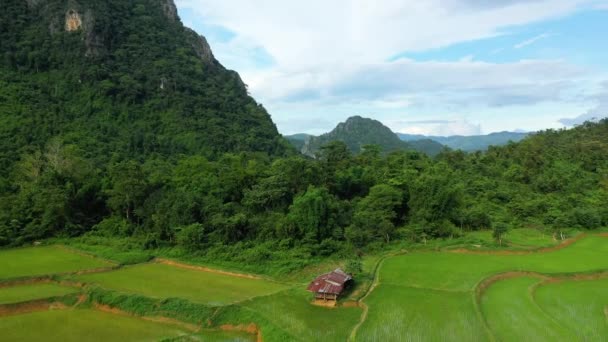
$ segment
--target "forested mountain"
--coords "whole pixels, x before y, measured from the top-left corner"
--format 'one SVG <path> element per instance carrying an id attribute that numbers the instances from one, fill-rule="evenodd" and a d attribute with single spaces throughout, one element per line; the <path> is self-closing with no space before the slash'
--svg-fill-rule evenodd
<path id="1" fill-rule="evenodd" d="M 248 95 L 247 88 L 236 72 L 227 70 L 215 59 L 205 39 L 181 24 L 173 0 L 94 1 L 88 0 L 3 0 L 0 15 L 0 136 L 2 143 L 0 158 L 0 172 L 5 175 L 15 161 L 24 153 L 31 153 L 42 148 L 53 138 L 77 147 L 85 156 L 103 164 L 113 159 L 135 158 L 141 160 L 155 155 L 174 156 L 181 154 L 200 154 L 212 157 L 225 152 L 252 151 L 281 155 L 289 148 L 279 135 L 268 113 Z"/>
<path id="2" fill-rule="evenodd" d="M 267 112 L 251 98 L 237 73 L 225 69 L 216 61 L 204 39 L 181 25 L 171 1 L 159 0 L 60 1 L 4 0 L 0 19 L 0 246 L 16 246 L 47 238 L 85 236 L 95 241 L 115 240 L 127 250 L 165 248 L 207 258 L 259 265 L 271 263 L 283 271 L 300 267 L 313 257 L 339 253 L 350 256 L 369 248 L 378 248 L 394 240 L 457 236 L 464 231 L 503 226 L 529 226 L 556 231 L 573 227 L 591 229 L 608 225 L 608 120 L 581 125 L 571 130 L 539 132 L 518 143 L 474 153 L 444 150 L 433 158 L 416 151 L 377 121 L 355 118 L 339 126 L 333 135 L 317 138 L 307 151 L 317 154 L 315 159 L 297 155 L 278 133 Z"/>
<path id="3" fill-rule="evenodd" d="M 304 144 L 300 149 L 303 154 L 314 157 L 321 147 L 326 144 L 333 141 L 341 141 L 345 143 L 352 153 L 360 153 L 365 145 L 376 145 L 380 147 L 382 152 L 390 152 L 398 150 L 412 150 L 422 152 L 432 156 L 436 155 L 444 149 L 444 146 L 428 139 L 421 139 L 417 141 L 405 143 L 400 140 L 398 136 L 380 122 L 375 120 L 358 116 L 348 118 L 345 122 L 338 124 L 336 128 L 330 132 L 317 137 L 309 136 L 304 139 Z M 288 138 L 297 148 L 302 140 L 303 135 L 295 135 Z"/>
<path id="4" fill-rule="evenodd" d="M 530 133 L 508 132 L 503 132 L 492 133 L 487 135 L 467 136 L 430 136 L 411 134 L 397 133 L 400 139 L 407 142 L 415 141 L 423 139 L 429 139 L 456 150 L 460 150 L 468 152 L 481 151 L 487 150 L 489 146 L 502 146 L 507 144 L 510 142 L 518 142 L 530 135 Z"/>

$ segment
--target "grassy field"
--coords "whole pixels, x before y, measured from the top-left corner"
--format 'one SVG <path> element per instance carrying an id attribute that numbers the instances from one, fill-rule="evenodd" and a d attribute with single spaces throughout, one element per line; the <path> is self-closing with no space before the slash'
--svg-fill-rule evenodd
<path id="1" fill-rule="evenodd" d="M 267 295 L 285 289 L 287 285 L 259 279 L 249 279 L 214 273 L 180 268 L 162 264 L 150 263 L 126 267 L 116 271 L 78 276 L 76 279 L 84 282 L 97 284 L 105 288 L 123 292 L 140 294 L 154 298 L 180 298 L 189 300 L 193 302 L 214 305 L 224 305 L 248 299 L 257 296 Z"/>
<path id="2" fill-rule="evenodd" d="M 608 279 L 599 279 L 601 280 L 568 281 L 544 285 L 539 287 L 534 294 L 536 301 L 542 309 L 559 322 L 559 324 L 576 334 L 576 340 L 593 341 L 606 341 L 608 337 Z"/>
<path id="3" fill-rule="evenodd" d="M 393 284 L 436 289 L 464 291 L 471 291 L 479 281 L 494 274 L 509 271 L 532 271 L 544 273 L 574 273 L 608 269 L 608 238 L 596 236 L 589 236 L 566 248 L 551 252 L 522 255 L 482 255 L 445 252 L 421 252 L 390 258 L 385 261 L 380 272 L 380 279 L 383 284 Z"/>
<path id="4" fill-rule="evenodd" d="M 38 276 L 79 271 L 84 270 L 112 266 L 112 264 L 103 260 L 78 254 L 56 246 L 44 246 L 0 251 L 0 280 L 24 277 Z"/>
<path id="5" fill-rule="evenodd" d="M 271 296 L 258 298 L 242 303 L 242 306 L 269 320 L 279 329 L 288 333 L 290 339 L 304 341 L 345 341 L 360 317 L 361 309 L 357 307 L 324 308 L 310 305 L 311 294 L 302 289 L 286 290 Z M 267 335 L 265 340 L 272 341 L 277 340 Z"/>
<path id="6" fill-rule="evenodd" d="M 543 311 L 534 301 L 531 291 L 531 287 L 542 280 L 531 277 L 518 277 L 497 282 L 488 289 L 482 300 L 482 310 L 492 332 L 497 339 L 503 341 L 572 341 L 576 340 L 573 332 L 557 322 Z"/>
<path id="7" fill-rule="evenodd" d="M 486 335 L 480 333 L 482 312 L 475 312 L 473 289 L 483 279 L 495 274 L 510 271 L 532 271 L 544 273 L 570 273 L 585 272 L 608 269 L 608 237 L 589 236 L 566 248 L 551 252 L 522 255 L 487 255 L 463 254 L 448 252 L 418 252 L 386 259 L 379 272 L 379 285 L 364 302 L 369 305 L 368 317 L 358 333 L 359 340 L 370 341 L 380 337 L 386 340 L 402 340 L 401 336 L 410 336 L 412 340 L 439 340 L 451 334 L 457 334 L 459 340 L 471 340 L 473 336 L 484 339 Z M 528 284 L 524 281 L 523 285 L 517 282 L 513 284 L 521 306 L 531 305 L 526 298 L 528 292 L 520 287 Z M 486 299 L 483 312 L 492 311 L 493 302 L 500 303 L 501 294 Z M 491 291 L 502 291 L 498 288 Z M 500 320 L 508 320 L 505 316 Z"/>
<path id="8" fill-rule="evenodd" d="M 506 251 L 484 254 L 449 251 L 420 251 L 388 257 L 380 263 L 376 286 L 364 300 L 368 311 L 358 307 L 323 308 L 311 305 L 311 295 L 305 291 L 305 283 L 316 275 L 342 265 L 338 259 L 305 268 L 289 277 L 290 284 L 189 269 L 158 263 L 143 263 L 108 272 L 68 276 L 68 278 L 107 288 L 108 304 L 120 296 L 124 305 L 138 315 L 161 315 L 207 326 L 234 325 L 256 323 L 265 341 L 345 341 L 364 316 L 356 334 L 357 341 L 519 341 L 523 340 L 544 341 L 605 341 L 608 337 L 608 279 L 546 282 L 546 277 L 518 274 L 494 283 L 478 293 L 478 286 L 484 279 L 502 273 L 514 271 L 534 272 L 561 277 L 566 275 L 608 270 L 608 237 L 587 236 L 566 247 L 548 252 L 519 254 Z M 207 332 L 191 334 L 180 326 L 168 325 L 83 309 L 71 309 L 0 318 L 1 340 L 22 341 L 43 339 L 52 341 L 103 340 L 159 340 L 184 336 L 191 340 L 211 341 L 248 340 L 253 335 Z M 103 261 L 73 253 L 57 247 L 42 247 L 0 252 L 0 260 L 22 263 L 20 267 L 0 268 L 0 274 L 7 278 L 39 274 L 60 273 L 108 265 Z M 51 284 L 38 284 L 0 289 L 0 304 L 66 295 L 74 290 Z M 515 235 L 522 241 L 516 245 L 535 248 L 554 243 L 538 233 L 521 231 Z M 364 271 L 357 277 L 364 289 L 370 284 L 375 266 L 382 256 L 374 255 L 363 259 Z M 101 289 L 88 288 L 90 298 Z M 167 298 L 182 298 L 174 303 Z M 124 296 L 120 293 L 135 294 L 140 296 Z"/>
<path id="9" fill-rule="evenodd" d="M 0 304 L 5 304 L 16 303 L 48 298 L 64 296 L 68 294 L 78 292 L 77 288 L 68 287 L 50 283 L 48 284 L 40 284 L 20 286 L 4 288 L 0 288 Z"/>
<path id="10" fill-rule="evenodd" d="M 548 247 L 558 244 L 561 241 L 554 240 L 552 234 L 535 229 L 528 229 L 522 228 L 520 229 L 513 229 L 507 232 L 503 238 L 505 247 L 511 247 L 515 249 L 530 249 Z M 479 247 L 496 247 L 496 242 L 492 235 L 492 231 L 486 230 L 482 231 L 471 232 L 467 234 L 467 239 L 470 240 L 476 239 Z"/>
<path id="11" fill-rule="evenodd" d="M 380 285 L 365 301 L 370 308 L 367 320 L 361 327 L 357 337 L 361 341 L 477 341 L 483 341 L 486 336 L 482 322 L 477 318 L 475 309 L 470 292 L 455 292 L 413 288 L 396 285 Z"/>
<path id="12" fill-rule="evenodd" d="M 157 341 L 181 336 L 192 335 L 192 333 L 174 325 L 157 323 L 143 320 L 137 318 L 122 316 L 97 311 L 77 309 L 73 310 L 60 310 L 41 312 L 7 317 L 0 319 L 0 329 L 2 333 L 1 340 L 6 341 L 22 341 L 73 342 L 88 341 L 92 342 L 123 341 Z M 203 341 L 221 341 L 248 340 L 248 335 L 223 333 L 205 332 L 194 335 Z"/>

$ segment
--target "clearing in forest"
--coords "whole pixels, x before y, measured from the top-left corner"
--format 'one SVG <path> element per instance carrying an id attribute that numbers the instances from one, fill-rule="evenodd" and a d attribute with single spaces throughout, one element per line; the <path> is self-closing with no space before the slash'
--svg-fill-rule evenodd
<path id="1" fill-rule="evenodd" d="M 245 300 L 253 297 L 271 294 L 286 289 L 288 285 L 262 279 L 252 279 L 205 271 L 201 271 L 157 263 L 148 263 L 121 268 L 115 271 L 77 276 L 76 280 L 88 283 L 97 284 L 104 288 L 121 292 L 139 294 L 154 298 L 181 298 L 197 303 L 213 305 L 225 305 Z"/>
<path id="2" fill-rule="evenodd" d="M 23 248 L 0 251 L 0 280 L 29 277 L 41 276 L 74 272 L 115 266 L 114 264 L 103 260 L 82 254 L 73 252 L 59 246 L 44 246 L 40 247 Z"/>

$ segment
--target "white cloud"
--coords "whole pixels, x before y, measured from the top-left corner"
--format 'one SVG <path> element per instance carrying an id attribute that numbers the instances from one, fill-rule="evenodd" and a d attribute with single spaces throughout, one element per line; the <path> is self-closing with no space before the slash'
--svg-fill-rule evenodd
<path id="1" fill-rule="evenodd" d="M 571 83 L 586 75 L 585 70 L 558 60 L 531 60 L 512 63 L 492 63 L 472 61 L 446 62 L 420 62 L 403 59 L 398 61 L 355 65 L 335 65 L 327 68 L 307 69 L 301 71 L 285 72 L 279 70 L 261 75 L 250 75 L 250 84 L 255 95 L 268 101 L 298 102 L 312 100 L 319 101 L 338 102 L 353 99 L 360 101 L 386 101 L 408 95 L 408 104 L 424 98 L 441 97 L 442 102 L 463 103 L 472 98 L 477 104 L 497 105 L 507 105 L 513 102 L 520 103 L 532 103 L 559 98 L 561 91 L 567 89 Z"/>
<path id="2" fill-rule="evenodd" d="M 282 132 L 330 130 L 339 121 L 358 113 L 372 113 L 379 120 L 391 120 L 402 114 L 405 108 L 419 116 L 432 110 L 435 114 L 472 113 L 471 108 L 483 109 L 561 101 L 582 84 L 587 72 L 561 60 L 525 60 L 509 63 L 485 63 L 470 56 L 455 62 L 417 61 L 403 59 L 391 61 L 395 56 L 405 53 L 445 47 L 453 44 L 506 34 L 507 28 L 568 15 L 584 7 L 598 5 L 595 0 L 383 0 L 381 6 L 371 0 L 310 0 L 305 2 L 277 0 L 176 0 L 180 9 L 187 8 L 198 14 L 207 25 L 219 26 L 234 33 L 235 38 L 227 42 L 211 43 L 217 58 L 228 67 L 238 70 L 254 96 L 268 108 Z M 272 66 L 261 68 L 256 65 L 256 50 L 263 49 L 272 61 Z M 535 41 L 519 43 L 523 47 L 543 38 L 536 37 Z"/>
<path id="3" fill-rule="evenodd" d="M 457 120 L 431 120 L 423 121 L 403 122 L 401 128 L 396 130 L 401 133 L 412 134 L 420 134 L 430 136 L 449 136 L 460 135 L 465 136 L 478 135 L 482 134 L 481 124 L 474 124 L 465 119 L 459 119 Z"/>
<path id="4" fill-rule="evenodd" d="M 515 45 L 514 46 L 515 49 L 521 49 L 528 46 L 533 44 L 541 40 L 551 37 L 551 35 L 547 33 L 542 33 L 544 34 L 541 34 L 521 42 Z"/>

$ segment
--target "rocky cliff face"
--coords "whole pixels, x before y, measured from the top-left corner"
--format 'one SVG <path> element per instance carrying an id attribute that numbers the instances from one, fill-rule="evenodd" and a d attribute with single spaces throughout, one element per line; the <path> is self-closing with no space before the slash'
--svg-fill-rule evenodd
<path id="1" fill-rule="evenodd" d="M 225 152 L 255 151 L 282 154 L 288 147 L 278 133 L 268 113 L 249 96 L 245 85 L 237 73 L 223 67 L 216 59 L 205 37 L 183 26 L 173 0 L 3 0 L 0 13 L 0 123 L 10 122 L 13 126 L 0 124 L 0 137 L 11 137 L 14 141 L 13 152 L 0 156 L 0 166 L 7 165 L 18 158 L 26 142 L 43 147 L 50 136 L 67 135 L 83 149 L 99 156 L 108 156 L 107 150 L 130 156 L 139 156 L 151 153 L 170 155 L 176 153 L 215 156 Z M 26 99 L 15 94 L 27 94 Z"/>
<path id="2" fill-rule="evenodd" d="M 98 23 L 96 19 L 98 16 L 96 12 L 107 10 L 101 6 L 92 5 L 91 1 L 83 0 L 64 0 L 60 1 L 46 0 L 24 0 L 27 4 L 28 8 L 33 11 L 41 12 L 48 21 L 49 32 L 54 35 L 63 32 L 83 33 L 83 41 L 86 47 L 86 56 L 92 57 L 102 55 L 107 51 L 108 40 L 111 40 L 109 29 L 100 27 L 102 24 Z M 188 28 L 183 28 L 186 35 L 190 37 L 191 45 L 197 55 L 206 63 L 215 63 L 217 62 L 205 37 Z M 174 24 L 181 25 L 180 19 L 178 13 L 174 0 L 152 0 L 160 9 L 164 17 L 170 22 Z"/>

